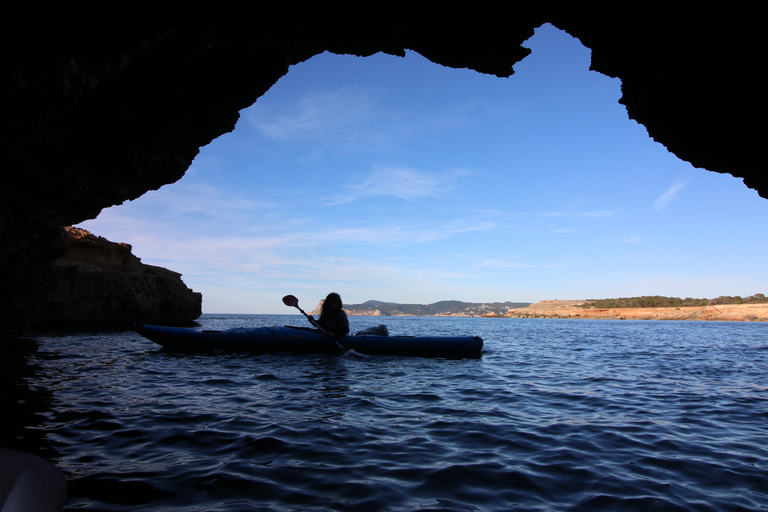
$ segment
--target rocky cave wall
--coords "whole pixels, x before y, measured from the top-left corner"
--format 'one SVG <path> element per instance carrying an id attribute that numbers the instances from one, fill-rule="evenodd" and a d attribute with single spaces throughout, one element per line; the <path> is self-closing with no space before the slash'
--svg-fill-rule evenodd
<path id="1" fill-rule="evenodd" d="M 2 149 L 5 179 L 0 194 L 0 331 L 6 335 L 26 330 L 39 317 L 41 292 L 50 280 L 54 260 L 63 253 L 62 227 L 95 217 L 103 209 L 180 179 L 203 144 L 233 129 L 240 110 L 252 104 L 293 65 L 325 51 L 366 56 L 380 51 L 402 56 L 408 48 L 441 65 L 467 68 L 504 77 L 512 74 L 512 66 L 530 52 L 520 45 L 547 21 L 573 35 L 592 50 L 592 69 L 622 80 L 622 99 L 630 117 L 646 126 L 650 136 L 696 167 L 736 176 L 768 199 L 768 179 L 759 159 L 758 130 L 764 103 L 757 76 L 763 64 L 759 7 L 683 2 L 627 2 L 611 7 L 589 2 L 528 2 L 431 8 L 412 3 L 371 3 L 346 9 L 317 3 L 255 2 L 234 8 L 218 3 L 192 5 L 174 0 L 123 7 L 107 2 L 5 4 L 0 13 L 0 37 L 2 41 Z"/>

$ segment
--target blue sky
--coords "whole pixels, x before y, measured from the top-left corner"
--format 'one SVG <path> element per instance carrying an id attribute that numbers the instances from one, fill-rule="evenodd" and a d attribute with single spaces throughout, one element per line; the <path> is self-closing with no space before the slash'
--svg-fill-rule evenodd
<path id="1" fill-rule="evenodd" d="M 589 71 L 590 51 L 563 32 L 545 24 L 526 44 L 534 53 L 515 66 L 515 74 L 507 79 L 439 66 L 410 51 L 405 58 L 379 54 L 365 58 L 324 53 L 296 66 L 251 107 L 242 111 L 236 130 L 205 145 L 181 181 L 112 208 L 80 226 L 113 241 L 129 243 L 143 262 L 179 271 L 188 287 L 203 293 L 204 313 L 291 313 L 279 300 L 290 292 L 309 310 L 330 291 L 338 291 L 347 304 L 373 299 L 411 304 L 453 299 L 474 302 L 602 298 L 648 295 L 707 297 L 768 293 L 767 237 L 768 203 L 734 177 L 693 168 L 650 139 L 644 127 L 629 119 L 620 99 L 620 81 Z"/>

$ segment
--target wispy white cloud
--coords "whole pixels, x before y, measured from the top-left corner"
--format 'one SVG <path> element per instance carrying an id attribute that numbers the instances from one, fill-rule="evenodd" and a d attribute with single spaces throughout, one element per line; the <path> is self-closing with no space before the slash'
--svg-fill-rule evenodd
<path id="1" fill-rule="evenodd" d="M 447 239 L 461 234 L 473 232 L 489 231 L 500 227 L 496 222 L 477 220 L 454 219 L 443 222 L 399 225 L 389 225 L 377 227 L 356 228 L 352 227 L 313 232 L 299 235 L 299 239 L 310 240 L 328 245 L 349 244 L 388 246 L 398 246 L 430 242 Z"/>
<path id="2" fill-rule="evenodd" d="M 395 274 L 395 266 L 367 260 L 363 257 L 353 263 L 339 261 L 338 254 L 339 246 L 359 246 L 349 254 L 368 254 L 370 249 L 380 247 L 409 247 L 452 238 L 468 233 L 496 229 L 498 224 L 483 218 L 449 218 L 433 222 L 416 221 L 358 227 L 351 223 L 329 225 L 318 218 L 303 218 L 299 221 L 282 215 L 269 215 L 274 210 L 265 205 L 246 200 L 236 194 L 228 195 L 200 186 L 181 187 L 159 197 L 146 197 L 118 208 L 106 210 L 98 219 L 84 223 L 82 227 L 116 242 L 126 242 L 133 245 L 133 252 L 146 263 L 166 267 L 183 274 L 185 282 L 194 289 L 204 290 L 211 286 L 218 287 L 227 282 L 238 283 L 242 287 L 263 287 L 265 282 L 284 282 L 326 280 L 348 281 L 353 278 L 363 280 L 365 275 L 385 276 Z M 398 281 L 405 284 L 409 279 L 402 277 Z M 259 210 L 249 215 L 248 208 Z M 258 221 L 269 217 L 269 222 Z"/>
<path id="3" fill-rule="evenodd" d="M 308 92 L 297 98 L 292 98 L 290 104 L 272 102 L 266 97 L 244 112 L 244 119 L 261 133 L 271 139 L 280 140 L 311 136 L 327 137 L 336 136 L 339 129 L 364 129 L 380 134 L 386 132 L 397 138 L 408 138 L 417 133 L 432 133 L 436 131 L 452 130 L 515 114 L 520 108 L 515 104 L 511 107 L 493 103 L 493 108 L 486 101 L 470 100 L 460 104 L 445 105 L 431 111 L 421 110 L 416 114 L 399 106 L 386 105 L 385 89 L 381 88 L 356 86 L 349 86 L 338 89 L 320 92 Z"/>
<path id="4" fill-rule="evenodd" d="M 231 222 L 242 217 L 245 213 L 264 212 L 276 206 L 272 203 L 261 199 L 249 198 L 239 191 L 233 192 L 210 184 L 198 183 L 180 182 L 148 193 L 133 201 L 128 202 L 121 206 L 104 210 L 99 217 L 100 221 L 124 219 L 126 226 L 145 218 L 155 222 L 158 218 L 163 218 L 164 222 L 183 223 L 200 226 L 209 220 L 221 223 Z"/>
<path id="5" fill-rule="evenodd" d="M 305 165 L 316 164 L 329 157 L 342 157 L 378 154 L 403 153 L 402 141 L 408 140 L 408 134 L 413 132 L 421 121 L 412 119 L 408 113 L 384 106 L 384 91 L 375 87 L 348 86 L 344 88 L 320 92 L 308 92 L 296 97 L 281 100 L 265 97 L 243 113 L 244 120 L 260 134 L 277 144 Z"/>
<path id="6" fill-rule="evenodd" d="M 540 268 L 547 269 L 564 267 L 570 265 L 567 263 L 559 263 L 551 264 L 537 263 L 523 262 L 511 260 L 490 259 L 477 264 L 481 267 L 504 268 Z"/>
<path id="7" fill-rule="evenodd" d="M 662 211 L 681 191 L 686 186 L 690 183 L 691 179 L 684 181 L 676 180 L 666 191 L 657 198 L 654 204 L 654 210 L 658 212 Z"/>
<path id="8" fill-rule="evenodd" d="M 539 215 L 550 217 L 583 217 L 591 219 L 612 218 L 616 215 L 616 210 L 596 210 L 594 211 L 568 212 L 564 211 L 552 211 L 543 213 Z"/>
<path id="9" fill-rule="evenodd" d="M 386 196 L 409 200 L 424 198 L 436 198 L 444 196 L 455 188 L 458 177 L 468 173 L 464 171 L 454 171 L 444 175 L 440 175 L 409 168 L 401 168 L 392 167 L 378 169 L 370 174 L 367 178 L 360 182 L 347 185 L 345 191 L 335 196 L 330 204 L 335 205 L 349 203 L 366 197 L 379 196 Z"/>
<path id="10" fill-rule="evenodd" d="M 243 113 L 243 119 L 263 136 L 280 143 L 295 143 L 300 140 L 305 145 L 300 161 L 316 161 L 328 155 L 368 153 L 387 154 L 404 154 L 414 151 L 412 144 L 423 136 L 432 137 L 437 133 L 450 132 L 510 115 L 511 107 L 500 107 L 496 102 L 491 109 L 487 101 L 473 100 L 430 108 L 419 108 L 417 112 L 392 101 L 384 88 L 354 85 L 333 90 L 308 92 L 289 101 L 264 97 Z"/>
<path id="11" fill-rule="evenodd" d="M 265 101 L 258 103 L 247 112 L 246 119 L 249 123 L 267 137 L 279 140 L 325 133 L 329 130 L 344 127 L 349 127 L 372 121 L 378 117 L 376 109 L 381 93 L 371 88 L 347 87 L 335 91 L 307 94 L 291 105 L 272 105 Z"/>
<path id="12" fill-rule="evenodd" d="M 581 212 L 580 215 L 584 217 L 592 219 L 609 218 L 613 218 L 617 212 L 615 211 L 591 211 Z"/>

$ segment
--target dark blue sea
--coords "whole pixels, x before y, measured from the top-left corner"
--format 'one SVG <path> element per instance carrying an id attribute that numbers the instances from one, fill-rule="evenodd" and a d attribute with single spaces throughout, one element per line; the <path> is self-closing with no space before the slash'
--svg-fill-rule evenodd
<path id="1" fill-rule="evenodd" d="M 685 322 L 397 317 L 351 317 L 353 331 L 385 322 L 392 334 L 472 334 L 485 338 L 482 358 L 460 360 L 379 356 L 178 354 L 169 352 L 131 332 L 35 336 L 37 347 L 22 356 L 25 366 L 16 370 L 15 443 L 48 457 L 65 472 L 70 487 L 66 510 L 140 511 L 419 511 L 768 511 L 768 323 Z M 203 329 L 305 323 L 299 315 L 204 315 L 200 321 Z"/>

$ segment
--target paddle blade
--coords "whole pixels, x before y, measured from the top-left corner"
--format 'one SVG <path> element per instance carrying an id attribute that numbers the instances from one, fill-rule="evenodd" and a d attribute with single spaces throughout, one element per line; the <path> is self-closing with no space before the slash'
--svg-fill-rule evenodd
<path id="1" fill-rule="evenodd" d="M 287 295 L 282 298 L 283 303 L 287 306 L 293 307 L 297 307 L 298 305 L 298 300 L 295 296 L 291 295 Z"/>

